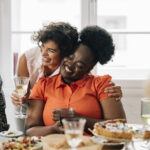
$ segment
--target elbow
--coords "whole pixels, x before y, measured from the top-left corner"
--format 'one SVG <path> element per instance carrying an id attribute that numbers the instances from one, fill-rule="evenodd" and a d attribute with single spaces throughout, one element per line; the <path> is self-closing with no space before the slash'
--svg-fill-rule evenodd
<path id="1" fill-rule="evenodd" d="M 25 136 L 33 136 L 32 133 L 32 127 L 27 127 L 26 125 L 25 130 Z"/>

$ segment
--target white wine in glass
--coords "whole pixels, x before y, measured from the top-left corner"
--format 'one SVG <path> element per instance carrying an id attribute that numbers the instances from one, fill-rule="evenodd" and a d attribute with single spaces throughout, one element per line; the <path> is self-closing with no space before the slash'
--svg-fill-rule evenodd
<path id="1" fill-rule="evenodd" d="M 22 98 L 27 92 L 27 90 L 29 82 L 29 78 L 27 77 L 14 77 L 14 84 L 15 82 L 16 91 L 20 98 L 21 97 Z M 18 115 L 17 113 L 16 116 L 18 118 L 22 118 L 20 119 L 26 118 L 26 113 L 25 115 L 22 111 L 22 104 L 20 108 Z"/>
<path id="2" fill-rule="evenodd" d="M 142 98 L 141 101 L 141 118 L 146 125 L 150 125 L 150 98 Z"/>

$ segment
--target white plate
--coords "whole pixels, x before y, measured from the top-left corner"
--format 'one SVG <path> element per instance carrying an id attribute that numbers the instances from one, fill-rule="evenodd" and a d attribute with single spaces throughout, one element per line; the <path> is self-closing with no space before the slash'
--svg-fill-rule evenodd
<path id="1" fill-rule="evenodd" d="M 1 137 L 12 138 L 16 138 L 20 136 L 23 136 L 24 135 L 22 131 L 4 131 L 0 132 L 0 134 Z"/>
<path id="2" fill-rule="evenodd" d="M 116 142 L 107 142 L 110 141 L 110 140 L 100 137 L 93 136 L 92 138 L 91 136 L 91 138 L 93 142 L 98 144 L 102 144 L 106 147 L 107 147 L 111 148 L 109 147 L 114 148 L 122 148 L 124 146 L 125 142 L 118 142 L 120 141 Z"/>
<path id="3" fill-rule="evenodd" d="M 122 145 L 126 143 L 124 142 L 119 142 L 121 141 L 115 142 L 107 142 L 110 141 L 110 140 L 100 137 L 92 136 L 91 138 L 93 142 L 106 145 Z M 115 140 L 114 139 L 114 141 L 115 141 Z"/>

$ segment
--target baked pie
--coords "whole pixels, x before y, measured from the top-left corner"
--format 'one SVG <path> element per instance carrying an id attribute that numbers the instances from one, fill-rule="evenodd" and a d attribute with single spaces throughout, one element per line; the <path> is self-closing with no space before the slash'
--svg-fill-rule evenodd
<path id="1" fill-rule="evenodd" d="M 93 132 L 95 135 L 99 135 L 105 137 L 118 139 L 123 140 L 121 139 L 126 140 L 131 140 L 133 138 L 139 138 L 146 139 L 150 139 L 150 130 L 147 130 L 149 129 L 142 127 L 144 126 L 140 127 L 136 127 L 135 129 L 133 124 L 128 124 L 125 119 L 115 119 L 113 120 L 109 120 L 95 123 L 94 127 Z"/>

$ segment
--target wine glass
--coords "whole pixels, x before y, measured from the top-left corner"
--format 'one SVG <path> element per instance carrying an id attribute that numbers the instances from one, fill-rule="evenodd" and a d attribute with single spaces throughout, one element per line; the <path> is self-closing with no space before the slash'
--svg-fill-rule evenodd
<path id="1" fill-rule="evenodd" d="M 150 98 L 144 97 L 145 98 L 141 98 L 141 119 L 142 119 L 144 123 L 144 127 L 146 130 L 150 130 Z M 144 145 L 141 146 L 146 147 L 148 147 L 146 148 L 150 147 L 150 144 L 148 140 L 147 140 Z"/>
<path id="2" fill-rule="evenodd" d="M 14 80 L 16 91 L 20 98 L 22 98 L 27 92 L 27 90 L 29 82 L 29 78 L 27 77 L 14 77 Z M 16 118 L 20 118 L 21 119 L 26 118 L 26 114 L 23 114 L 22 110 L 22 106 L 21 104 L 19 111 L 19 112 L 20 113 L 16 114 Z"/>
<path id="3" fill-rule="evenodd" d="M 69 145 L 71 146 L 72 150 L 76 150 L 76 148 L 80 143 L 82 141 L 82 137 L 86 120 L 82 118 L 66 118 L 62 120 L 65 132 L 65 136 Z"/>

